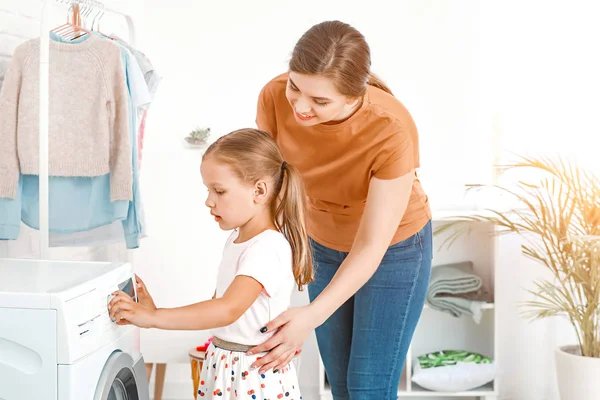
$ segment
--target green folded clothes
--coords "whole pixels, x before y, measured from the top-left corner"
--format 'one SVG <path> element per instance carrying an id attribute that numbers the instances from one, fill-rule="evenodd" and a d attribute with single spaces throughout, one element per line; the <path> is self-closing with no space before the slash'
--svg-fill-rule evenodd
<path id="1" fill-rule="evenodd" d="M 460 362 L 465 363 L 471 362 L 477 364 L 488 364 L 492 363 L 491 358 L 485 356 L 474 352 L 454 350 L 448 350 L 444 351 L 440 351 L 419 356 L 418 361 L 421 368 L 424 369 L 444 366 L 455 365 Z"/>

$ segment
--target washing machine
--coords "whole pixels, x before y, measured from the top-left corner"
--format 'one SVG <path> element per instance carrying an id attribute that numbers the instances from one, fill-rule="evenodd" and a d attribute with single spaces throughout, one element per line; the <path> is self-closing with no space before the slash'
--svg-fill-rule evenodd
<path id="1" fill-rule="evenodd" d="M 110 294 L 116 290 L 122 290 L 136 299 L 135 281 L 132 266 L 128 263 L 74 262 L 0 259 L 0 400 L 149 400 L 149 394 L 144 361 L 139 349 L 139 329 L 131 326 L 119 326 L 112 322 L 108 314 L 107 305 Z"/>

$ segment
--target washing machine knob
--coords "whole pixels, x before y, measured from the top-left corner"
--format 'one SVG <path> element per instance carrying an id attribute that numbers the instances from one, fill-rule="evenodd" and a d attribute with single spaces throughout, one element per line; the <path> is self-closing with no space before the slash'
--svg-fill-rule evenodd
<path id="1" fill-rule="evenodd" d="M 113 295 L 111 294 L 110 293 L 107 297 L 107 309 L 109 312 L 109 316 L 110 314 L 110 310 L 108 310 L 111 299 L 112 301 Z M 110 317 L 110 318 L 112 322 L 116 322 L 116 318 Z"/>

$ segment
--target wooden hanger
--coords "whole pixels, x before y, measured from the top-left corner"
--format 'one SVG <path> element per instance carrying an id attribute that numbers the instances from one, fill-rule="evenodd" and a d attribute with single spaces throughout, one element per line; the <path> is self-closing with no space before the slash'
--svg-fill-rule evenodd
<path id="1" fill-rule="evenodd" d="M 66 23 L 57 27 L 52 30 L 52 32 L 66 39 L 71 40 L 82 36 L 86 34 L 90 34 L 91 32 L 82 26 L 82 21 L 80 9 L 80 3 L 72 3 L 69 9 Z M 70 18 L 72 14 L 72 21 Z"/>

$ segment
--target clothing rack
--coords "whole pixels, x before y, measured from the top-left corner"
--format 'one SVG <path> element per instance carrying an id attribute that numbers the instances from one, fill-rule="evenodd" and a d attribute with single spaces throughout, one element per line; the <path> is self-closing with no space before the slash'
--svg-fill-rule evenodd
<path id="1" fill-rule="evenodd" d="M 128 25 L 129 35 L 129 43 L 135 47 L 135 26 L 132 17 L 128 14 L 105 7 L 102 1 L 94 0 L 43 0 L 41 13 L 40 42 L 39 81 L 39 194 L 39 204 L 40 260 L 48 259 L 49 249 L 49 199 L 48 154 L 49 112 L 49 67 L 50 63 L 49 50 L 49 34 L 51 29 L 49 18 L 49 7 L 51 2 L 73 6 L 73 22 L 81 18 L 79 14 L 79 6 L 83 4 L 89 7 L 95 8 L 102 12 L 124 17 Z"/>

